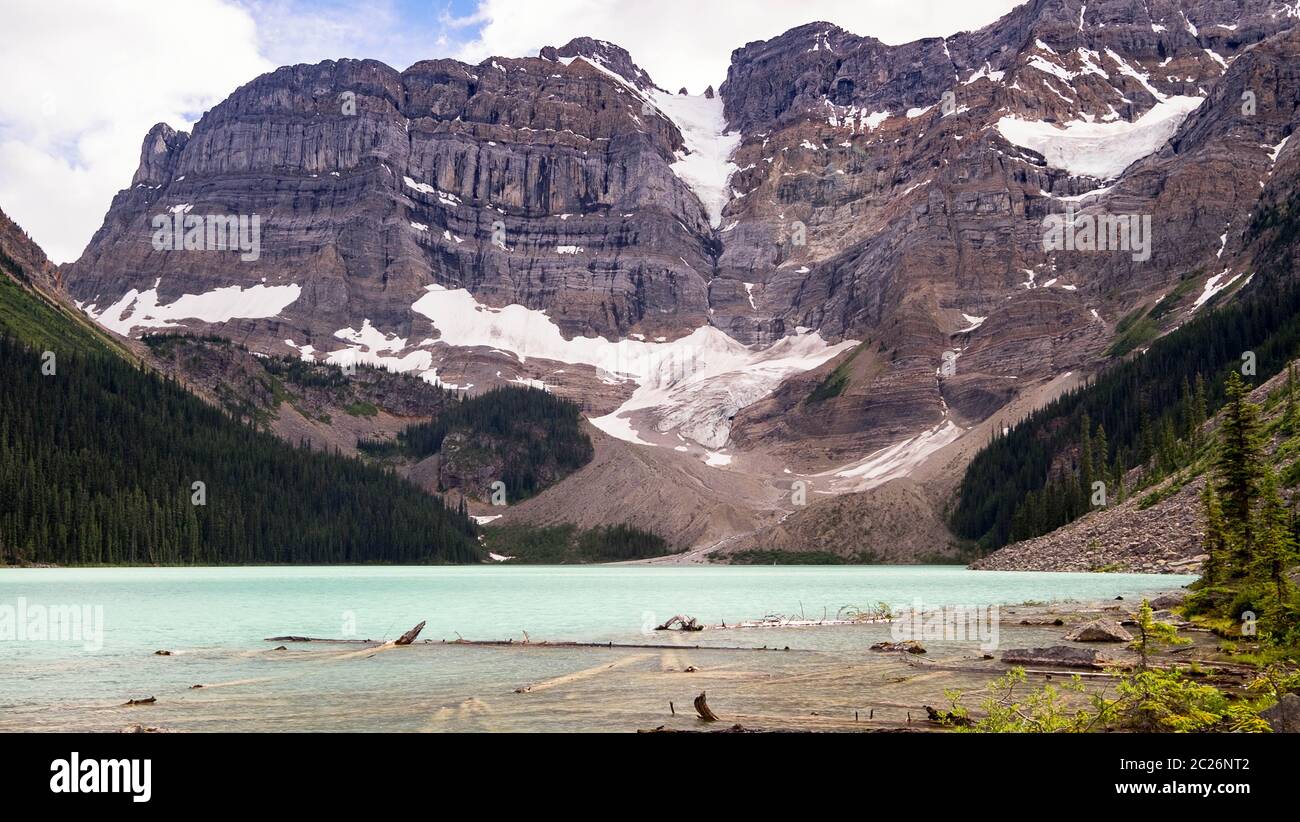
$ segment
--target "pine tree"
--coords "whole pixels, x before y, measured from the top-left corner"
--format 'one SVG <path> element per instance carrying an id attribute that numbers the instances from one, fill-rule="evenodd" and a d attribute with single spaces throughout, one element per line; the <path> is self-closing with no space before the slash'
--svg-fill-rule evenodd
<path id="1" fill-rule="evenodd" d="M 1139 652 L 1141 670 L 1147 670 L 1150 654 L 1161 645 L 1174 645 L 1187 644 L 1191 641 L 1180 638 L 1174 625 L 1156 620 L 1149 601 L 1145 599 L 1142 602 L 1135 620 L 1136 637 L 1128 647 Z"/>
<path id="2" fill-rule="evenodd" d="M 1291 529 L 1289 512 L 1278 491 L 1276 475 L 1271 468 L 1265 468 L 1260 489 L 1260 504 L 1257 512 L 1255 529 L 1256 537 L 1250 570 L 1252 577 L 1270 588 L 1275 597 L 1275 604 L 1278 611 L 1285 607 L 1292 593 L 1292 587 L 1286 572 L 1296 560 L 1296 541 Z"/>
<path id="3" fill-rule="evenodd" d="M 1092 492 L 1092 484 L 1095 474 L 1092 436 L 1091 431 L 1091 420 L 1086 412 L 1081 416 L 1079 437 L 1080 447 L 1080 511 L 1087 511 L 1090 506 L 1090 500 Z"/>
<path id="4" fill-rule="evenodd" d="M 1196 422 L 1192 434 L 1192 442 L 1194 447 L 1199 445 L 1202 440 L 1200 426 L 1205 422 L 1209 415 L 1206 385 L 1202 374 L 1198 371 L 1196 375 L 1192 411 L 1193 417 Z"/>
<path id="5" fill-rule="evenodd" d="M 1214 490 L 1213 483 L 1207 480 L 1202 491 L 1201 497 L 1205 526 L 1204 548 L 1207 558 L 1202 567 L 1201 581 L 1206 585 L 1214 585 L 1223 581 L 1226 566 L 1229 560 L 1228 536 L 1225 530 L 1222 512 L 1218 497 Z"/>
<path id="6" fill-rule="evenodd" d="M 1227 534 L 1231 535 L 1234 548 L 1231 572 L 1235 577 L 1244 573 L 1254 546 L 1254 529 L 1252 510 L 1259 493 L 1264 471 L 1263 437 L 1259 420 L 1259 408 L 1248 400 L 1247 388 L 1236 371 L 1232 371 L 1226 382 L 1227 401 L 1223 410 L 1223 420 L 1219 433 L 1219 448 L 1215 460 L 1216 490 L 1222 499 Z"/>
<path id="7" fill-rule="evenodd" d="M 1180 394 L 1180 404 L 1181 428 L 1179 433 L 1183 439 L 1190 441 L 1197 424 L 1194 408 L 1194 396 L 1188 376 L 1184 373 Z"/>

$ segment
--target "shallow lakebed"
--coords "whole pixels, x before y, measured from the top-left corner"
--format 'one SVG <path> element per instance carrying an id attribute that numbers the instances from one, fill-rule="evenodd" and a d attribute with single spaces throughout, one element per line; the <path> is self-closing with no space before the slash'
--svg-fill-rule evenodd
<path id="1" fill-rule="evenodd" d="M 942 702 L 943 688 L 963 686 L 961 675 L 938 668 L 945 659 L 989 666 L 977 641 L 928 641 L 925 662 L 867 651 L 871 643 L 892 639 L 889 623 L 820 627 L 654 632 L 652 627 L 679 613 L 710 625 L 779 616 L 816 620 L 885 604 L 895 609 L 1110 600 L 1180 588 L 1193 578 L 1155 575 L 977 572 L 954 566 L 712 567 L 597 566 L 345 567 L 0 569 L 0 610 L 18 617 L 71 605 L 101 622 L 76 639 L 0 639 L 0 730 L 118 730 L 136 724 L 172 730 L 631 730 L 668 724 L 693 727 L 689 700 L 704 689 L 718 715 L 750 725 L 831 730 L 870 720 L 877 727 L 902 726 L 924 698 Z M 1022 625 L 1007 613 L 999 629 L 999 648 L 1058 643 L 1063 631 L 1052 626 Z M 390 641 L 420 621 L 428 622 L 418 644 L 408 647 L 265 641 L 279 634 Z M 616 646 L 668 645 L 664 648 L 540 647 L 543 641 L 608 642 Z M 449 644 L 459 640 L 513 640 L 507 647 Z M 158 698 L 149 706 L 123 707 L 127 699 Z"/>

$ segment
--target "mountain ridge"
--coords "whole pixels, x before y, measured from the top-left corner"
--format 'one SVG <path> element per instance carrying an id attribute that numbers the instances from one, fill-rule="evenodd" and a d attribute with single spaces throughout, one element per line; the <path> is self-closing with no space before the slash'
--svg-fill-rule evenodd
<path id="1" fill-rule="evenodd" d="M 147 138 L 132 188 L 121 192 L 84 256 L 63 270 L 71 293 L 100 321 L 134 335 L 159 325 L 236 338 L 261 353 L 394 368 L 467 393 L 510 381 L 542 386 L 580 402 L 601 430 L 639 445 L 673 449 L 723 471 L 759 471 L 779 487 L 791 472 L 840 492 L 865 490 L 859 477 L 897 478 L 1007 405 L 1068 373 L 1090 371 L 1145 341 L 1125 319 L 1168 297 L 1178 306 L 1137 329 L 1147 336 L 1173 329 L 1223 286 L 1241 287 L 1253 265 L 1241 238 L 1275 167 L 1292 162 L 1300 50 L 1292 5 L 1264 0 L 1033 1 L 980 30 L 894 46 L 815 22 L 737 49 L 716 99 L 667 94 L 615 44 L 583 37 L 534 57 L 420 61 L 402 73 L 370 60 L 280 68 L 247 84 L 203 117 L 190 136 L 157 125 Z M 155 251 L 145 241 L 157 214 L 262 214 L 261 258 Z M 1160 215 L 1146 258 L 1043 247 L 1041 224 L 1067 211 L 1085 216 Z M 832 373 L 840 374 L 833 395 L 808 396 Z M 1242 92 L 1255 93 L 1256 109 L 1244 113 Z"/>

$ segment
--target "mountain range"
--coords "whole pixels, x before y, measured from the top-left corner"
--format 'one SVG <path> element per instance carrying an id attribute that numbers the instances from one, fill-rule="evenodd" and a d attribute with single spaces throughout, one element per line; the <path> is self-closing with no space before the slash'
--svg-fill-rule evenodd
<path id="1" fill-rule="evenodd" d="M 591 459 L 525 501 L 496 510 L 488 501 L 494 463 L 453 473 L 472 508 L 507 525 L 637 526 L 684 550 L 672 562 L 811 552 L 857 561 L 950 559 L 971 548 L 948 528 L 956 491 L 971 460 L 999 432 L 1217 306 L 1249 296 L 1265 270 L 1291 272 L 1296 252 L 1257 230 L 1256 217 L 1300 191 L 1300 3 L 1280 0 L 1031 0 L 983 29 L 893 46 L 818 21 L 734 50 L 725 83 L 695 95 L 665 91 L 619 45 L 584 37 L 525 58 L 420 61 L 403 72 L 369 59 L 284 67 L 246 83 L 184 133 L 160 123 L 145 134 L 138 169 L 77 262 L 27 267 L 104 328 L 128 338 L 187 334 L 209 364 L 137 347 L 154 365 L 215 397 L 237 360 L 242 374 L 271 358 L 367 374 L 369 365 L 469 397 L 506 384 L 539 387 L 577 404 L 590 423 Z M 443 394 L 420 405 L 405 388 L 388 388 L 308 412 L 300 401 L 264 420 L 280 436 L 350 453 L 438 414 Z M 397 467 L 430 490 L 446 490 L 448 471 Z M 337 414 L 363 400 L 375 414 Z"/>

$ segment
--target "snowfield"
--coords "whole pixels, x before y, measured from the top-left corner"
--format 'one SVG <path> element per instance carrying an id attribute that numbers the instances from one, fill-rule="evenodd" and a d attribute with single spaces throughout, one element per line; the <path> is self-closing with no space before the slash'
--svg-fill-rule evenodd
<path id="1" fill-rule="evenodd" d="M 673 172 L 694 191 L 704 207 L 713 228 L 721 226 L 722 211 L 731 198 L 729 179 L 739 168 L 729 159 L 742 140 L 740 133 L 727 134 L 721 96 L 710 99 L 700 95 L 674 95 L 658 88 L 643 90 L 591 55 L 560 59 L 567 65 L 579 59 L 617 82 L 646 107 L 656 109 L 676 125 L 685 143 L 685 151 L 678 153 L 677 161 L 670 166 Z"/>
<path id="2" fill-rule="evenodd" d="M 671 167 L 675 174 L 694 191 L 704 206 L 714 229 L 720 226 L 723 209 L 731 198 L 729 179 L 739 168 L 729 159 L 742 140 L 740 133 L 725 134 L 726 126 L 721 98 L 708 99 L 702 96 L 679 96 L 656 92 L 651 94 L 650 101 L 678 126 L 686 144 L 687 154 L 678 154 L 679 158 Z"/>
<path id="3" fill-rule="evenodd" d="M 86 309 L 88 315 L 101 325 L 127 337 L 137 328 L 159 328 L 174 327 L 182 320 L 190 319 L 211 323 L 227 322 L 233 319 L 257 319 L 275 317 L 301 295 L 300 285 L 270 286 L 259 284 L 246 289 L 233 285 L 201 294 L 184 294 L 174 302 L 166 305 L 158 305 L 158 279 L 152 289 L 141 292 L 133 288 L 111 306 L 95 314 L 93 305 Z"/>
<path id="4" fill-rule="evenodd" d="M 633 412 L 648 410 L 655 419 L 655 429 L 662 433 L 674 430 L 708 448 L 719 449 L 726 443 L 735 412 L 774 391 L 787 376 L 814 368 L 857 344 L 848 340 L 832 346 L 814 332 L 784 338 L 763 351 L 748 348 L 716 328 L 705 326 L 674 342 L 649 342 L 633 339 L 611 341 L 602 337 L 564 338 L 559 328 L 546 313 L 517 304 L 495 309 L 480 303 L 466 290 L 430 285 L 412 310 L 432 320 L 445 344 L 461 347 L 487 347 L 510 353 L 525 363 L 529 358 L 592 366 L 605 378 L 637 384 L 633 396 L 612 414 L 591 421 L 613 437 L 640 444 L 652 444 L 640 436 L 627 417 Z"/>
<path id="5" fill-rule="evenodd" d="M 1134 162 L 1156 151 L 1166 143 L 1186 118 L 1204 99 L 1199 97 L 1175 96 L 1158 103 L 1136 121 L 1091 122 L 1073 121 L 1062 127 L 1046 122 L 1023 120 L 1010 116 L 1001 118 L 997 124 L 998 131 L 1010 142 L 1043 155 L 1050 167 L 1062 169 L 1076 176 L 1089 176 L 1105 180 L 1114 179 Z"/>
<path id="6" fill-rule="evenodd" d="M 952 421 L 945 421 L 939 425 L 918 435 L 878 450 L 857 462 L 818 476 L 832 476 L 836 482 L 836 493 L 865 491 L 896 478 L 906 476 L 932 454 L 957 439 L 965 432 Z"/>

